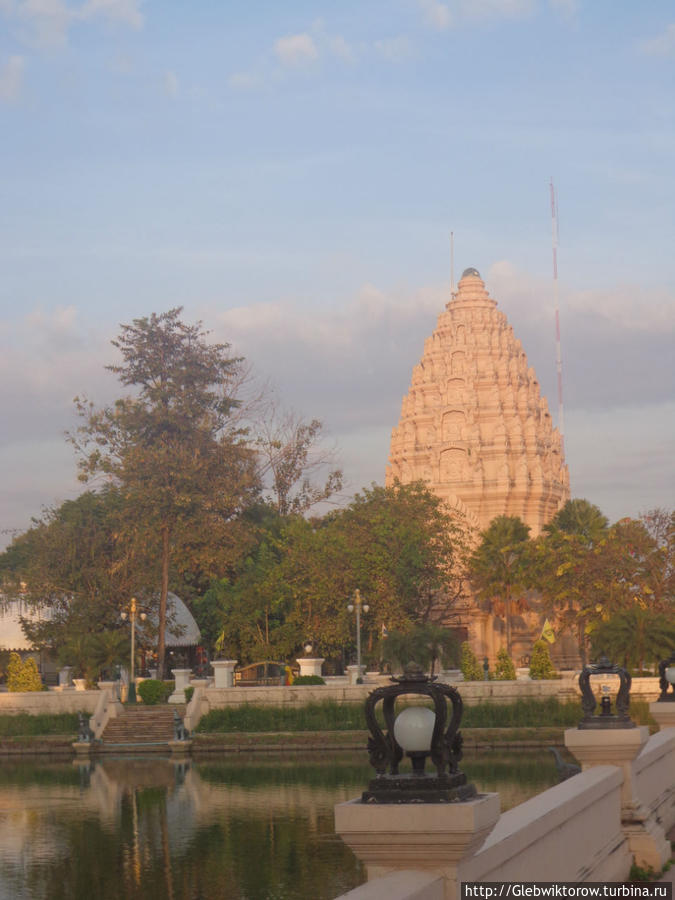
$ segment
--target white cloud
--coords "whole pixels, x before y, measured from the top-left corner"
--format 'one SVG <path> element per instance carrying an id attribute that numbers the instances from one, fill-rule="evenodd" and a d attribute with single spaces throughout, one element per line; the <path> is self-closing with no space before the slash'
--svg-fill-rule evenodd
<path id="1" fill-rule="evenodd" d="M 0 68 L 0 100 L 7 102 L 15 101 L 20 95 L 23 80 L 24 64 L 24 59 L 20 56 L 11 56 L 5 65 Z"/>
<path id="2" fill-rule="evenodd" d="M 280 38 L 275 42 L 274 50 L 282 65 L 290 67 L 297 67 L 309 64 L 317 60 L 319 55 L 316 45 L 312 37 L 307 32 Z"/>
<path id="3" fill-rule="evenodd" d="M 138 29 L 143 26 L 143 17 L 139 8 L 140 0 L 87 0 L 79 5 L 70 5 L 64 0 L 19 0 L 15 3 L 10 0 L 0 0 L 0 14 L 25 27 L 27 41 L 41 46 L 58 46 L 67 43 L 69 29 L 77 22 L 91 22 L 103 20 L 124 25 Z"/>
<path id="4" fill-rule="evenodd" d="M 348 63 L 352 63 L 356 60 L 356 55 L 351 45 L 339 34 L 328 39 L 328 43 L 331 53 L 343 61 Z"/>
<path id="5" fill-rule="evenodd" d="M 663 33 L 653 38 L 644 40 L 639 43 L 639 48 L 641 52 L 647 55 L 658 56 L 669 56 L 675 54 L 675 22 L 668 25 Z"/>
<path id="6" fill-rule="evenodd" d="M 390 62 L 397 63 L 403 62 L 411 57 L 412 53 L 412 46 L 410 40 L 405 36 L 398 36 L 396 37 L 388 38 L 375 41 L 374 47 L 378 55 Z"/>
<path id="7" fill-rule="evenodd" d="M 436 0 L 418 0 L 418 4 L 423 14 L 425 22 L 432 27 L 438 30 L 443 30 L 448 28 L 451 23 L 451 18 L 450 11 L 447 5 Z"/>
<path id="8" fill-rule="evenodd" d="M 88 0 L 78 12 L 78 17 L 86 20 L 98 17 L 105 18 L 113 22 L 118 22 L 137 29 L 142 27 L 144 20 L 139 8 L 139 0 Z"/>

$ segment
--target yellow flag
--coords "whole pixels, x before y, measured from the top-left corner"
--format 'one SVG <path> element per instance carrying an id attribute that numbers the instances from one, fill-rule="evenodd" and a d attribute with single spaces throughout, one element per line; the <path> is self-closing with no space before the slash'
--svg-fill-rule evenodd
<path id="1" fill-rule="evenodd" d="M 555 637 L 553 629 L 548 619 L 546 619 L 543 626 L 541 636 L 543 638 L 551 644 L 555 642 Z"/>

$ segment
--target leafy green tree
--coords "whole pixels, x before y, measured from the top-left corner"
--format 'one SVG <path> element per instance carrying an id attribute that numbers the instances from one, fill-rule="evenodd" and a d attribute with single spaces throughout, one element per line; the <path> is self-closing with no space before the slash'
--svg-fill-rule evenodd
<path id="1" fill-rule="evenodd" d="M 582 663 L 588 662 L 587 644 L 595 629 L 621 611 L 637 605 L 663 612 L 669 607 L 667 580 L 664 576 L 665 555 L 642 521 L 623 519 L 613 525 L 601 536 L 591 539 L 585 534 L 570 534 L 554 528 L 536 541 L 532 555 L 532 569 L 536 585 L 540 590 L 549 609 L 557 617 L 559 628 L 577 632 Z"/>
<path id="2" fill-rule="evenodd" d="M 460 521 L 423 484 L 397 485 L 385 488 L 375 486 L 357 495 L 348 507 L 311 520 L 296 516 L 271 518 L 259 528 L 258 541 L 225 579 L 219 580 L 197 605 L 198 615 L 208 612 L 213 634 L 222 632 L 224 644 L 244 660 L 262 652 L 284 658 L 297 654 L 309 638 L 319 652 L 326 657 L 340 656 L 344 648 L 354 646 L 354 616 L 346 610 L 350 598 L 358 587 L 371 610 L 361 618 L 366 654 L 373 656 L 381 629 L 409 631 L 414 625 L 434 621 L 437 615 L 450 616 L 455 599 L 461 595 L 464 536 Z"/>
<path id="3" fill-rule="evenodd" d="M 597 506 L 584 499 L 574 498 L 567 501 L 562 508 L 558 511 L 549 524 L 543 530 L 551 535 L 557 531 L 582 538 L 589 545 L 595 544 L 607 534 L 609 523 L 607 519 Z"/>
<path id="4" fill-rule="evenodd" d="M 529 527 L 517 517 L 500 516 L 494 519 L 481 535 L 481 542 L 474 552 L 469 563 L 471 582 L 476 589 L 478 598 L 493 612 L 504 616 L 506 627 L 506 648 L 508 656 L 512 656 L 512 619 L 514 607 L 523 607 L 522 591 L 529 586 L 528 562 L 529 544 Z"/>
<path id="5" fill-rule="evenodd" d="M 141 544 L 156 555 L 158 566 L 153 572 L 159 585 L 157 656 L 160 675 L 164 669 L 166 610 L 172 563 L 194 569 L 197 565 L 216 576 L 215 559 L 222 566 L 234 541 L 232 523 L 258 491 L 255 454 L 231 415 L 238 403 L 234 394 L 241 360 L 229 355 L 227 344 L 209 344 L 200 323 L 189 325 L 180 320 L 180 308 L 134 320 L 131 325 L 123 325 L 113 345 L 121 354 L 122 364 L 107 366 L 132 393 L 99 410 L 83 397 L 75 400 L 83 424 L 70 437 L 79 457 L 80 478 L 85 481 L 104 476 L 118 486 L 129 512 L 118 540 L 131 549 Z"/>
<path id="6" fill-rule="evenodd" d="M 98 493 L 86 492 L 76 499 L 46 511 L 27 532 L 17 537 L 0 557 L 0 577 L 7 592 L 17 593 L 39 613 L 46 608 L 49 614 L 24 619 L 23 628 L 34 645 L 57 654 L 66 641 L 114 628 L 119 621 L 120 606 L 130 593 L 134 583 L 138 586 L 146 570 L 143 557 L 135 560 L 135 568 L 116 538 L 124 520 L 123 499 L 114 487 L 108 487 Z"/>
<path id="7" fill-rule="evenodd" d="M 630 608 L 621 610 L 609 619 L 598 624 L 591 636 L 591 648 L 596 659 L 603 655 L 629 669 L 638 669 L 641 673 L 649 666 L 653 669 L 659 661 L 670 656 L 675 647 L 675 626 L 670 616 L 652 609 L 635 605 Z"/>
<path id="8" fill-rule="evenodd" d="M 548 643 L 544 640 L 540 639 L 534 643 L 530 663 L 530 678 L 534 680 L 550 680 L 556 678 L 556 671 L 551 660 Z"/>
<path id="9" fill-rule="evenodd" d="M 508 654 L 505 648 L 500 648 L 497 654 L 495 670 L 495 680 L 516 680 L 516 671 L 512 660 Z"/>
<path id="10" fill-rule="evenodd" d="M 381 656 L 384 661 L 397 664 L 401 670 L 411 661 L 417 662 L 433 676 L 436 662 L 441 658 L 449 663 L 456 663 L 460 650 L 458 639 L 449 629 L 430 623 L 414 626 L 409 632 L 391 631 L 381 642 Z"/>
<path id="11" fill-rule="evenodd" d="M 461 646 L 461 650 L 460 667 L 465 681 L 482 681 L 484 676 L 483 669 L 471 647 L 468 642 L 463 642 Z"/>

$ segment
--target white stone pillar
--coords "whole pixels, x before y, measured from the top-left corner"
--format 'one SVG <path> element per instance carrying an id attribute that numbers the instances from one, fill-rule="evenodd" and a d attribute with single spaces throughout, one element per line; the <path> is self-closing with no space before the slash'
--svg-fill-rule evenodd
<path id="1" fill-rule="evenodd" d="M 482 794 L 473 800 L 447 804 L 412 803 L 392 804 L 363 803 L 358 799 L 335 805 L 335 831 L 366 866 L 368 880 L 379 878 L 392 872 L 404 870 L 433 871 L 443 876 L 445 884 L 444 900 L 454 900 L 458 897 L 457 882 L 457 868 L 462 860 L 473 855 L 481 845 L 499 818 L 500 804 L 498 794 Z"/>
<path id="2" fill-rule="evenodd" d="M 71 678 L 72 666 L 63 666 L 58 674 L 58 683 L 59 687 L 67 687 L 71 686 Z"/>
<path id="3" fill-rule="evenodd" d="M 234 686 L 234 669 L 237 664 L 237 660 L 212 660 L 211 665 L 214 670 L 214 688 L 230 688 Z"/>
<path id="4" fill-rule="evenodd" d="M 175 679 L 175 689 L 168 699 L 168 702 L 174 704 L 181 704 L 186 702 L 185 692 L 185 688 L 189 686 L 189 682 L 191 673 L 191 669 L 171 669 Z"/>
<path id="5" fill-rule="evenodd" d="M 300 668 L 300 676 L 317 676 L 321 677 L 324 658 L 311 658 L 301 657 L 296 660 Z"/>
<path id="6" fill-rule="evenodd" d="M 621 791 L 621 811 L 622 829 L 628 840 L 630 851 L 634 853 L 636 863 L 660 871 L 671 856 L 670 842 L 666 840 L 664 830 L 641 802 L 636 790 L 636 780 L 634 772 L 634 761 L 649 739 L 649 730 L 646 725 L 633 728 L 582 729 L 578 728 L 566 729 L 564 733 L 565 745 L 581 764 L 583 771 L 598 765 L 614 765 L 622 770 L 623 780 Z"/>
<path id="7" fill-rule="evenodd" d="M 351 665 L 347 666 L 348 680 L 348 684 L 352 686 L 357 684 L 357 680 L 360 676 L 363 680 L 365 674 L 366 666 L 364 665 L 359 666 L 357 665 Z"/>
<path id="8" fill-rule="evenodd" d="M 675 727 L 675 702 L 671 701 L 657 701 L 649 704 L 649 711 L 661 730 L 668 728 Z"/>

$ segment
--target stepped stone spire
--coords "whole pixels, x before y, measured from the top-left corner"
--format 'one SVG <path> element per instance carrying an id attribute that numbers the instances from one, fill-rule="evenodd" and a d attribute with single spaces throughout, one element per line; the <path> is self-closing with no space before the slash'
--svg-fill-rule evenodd
<path id="1" fill-rule="evenodd" d="M 392 433 L 386 483 L 424 480 L 445 501 L 464 512 L 472 524 L 482 530 L 498 515 L 520 516 L 535 537 L 569 497 L 569 474 L 563 459 L 561 437 L 553 426 L 546 399 L 540 395 L 537 377 L 504 314 L 489 295 L 476 268 L 465 269 L 456 292 L 439 317 L 436 329 L 425 342 L 422 360 L 414 367 L 409 392 L 403 399 L 400 421 Z"/>

